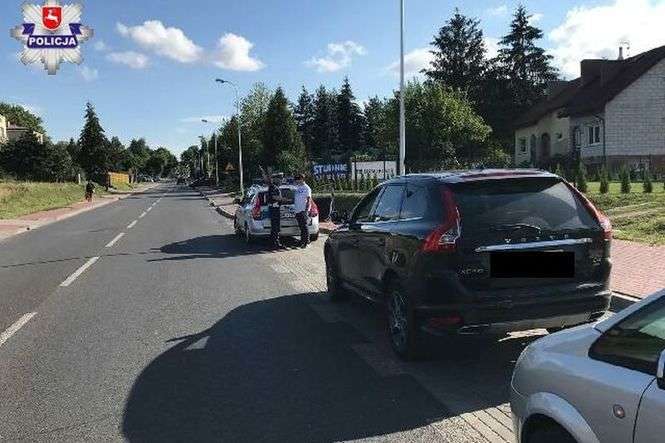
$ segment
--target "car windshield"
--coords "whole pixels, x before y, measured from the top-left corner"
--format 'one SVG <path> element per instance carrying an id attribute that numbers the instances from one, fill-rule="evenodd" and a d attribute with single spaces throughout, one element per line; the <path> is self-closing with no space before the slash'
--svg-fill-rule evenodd
<path id="1" fill-rule="evenodd" d="M 464 229 L 473 232 L 486 232 L 494 230 L 502 230 L 509 231 L 521 228 L 534 231 L 548 231 L 571 230 L 583 228 L 597 228 L 598 225 L 584 205 L 563 182 L 557 179 L 543 178 L 515 178 L 517 179 L 491 180 L 463 184 L 455 186 L 455 198 L 458 204 Z"/>

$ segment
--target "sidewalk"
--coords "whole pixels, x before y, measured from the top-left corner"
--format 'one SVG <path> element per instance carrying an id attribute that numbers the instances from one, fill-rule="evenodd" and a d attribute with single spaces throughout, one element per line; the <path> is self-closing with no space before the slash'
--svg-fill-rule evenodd
<path id="1" fill-rule="evenodd" d="M 611 278 L 611 287 L 614 292 L 638 298 L 643 298 L 665 287 L 665 246 L 649 246 L 644 244 L 614 239 L 612 245 L 612 254 L 613 268 Z M 233 219 L 237 206 L 230 195 L 211 188 L 200 187 L 199 192 L 208 199 L 220 215 Z M 320 229 L 322 233 L 331 233 L 337 226 L 331 222 L 320 222 Z"/>
<path id="2" fill-rule="evenodd" d="M 15 219 L 0 219 L 0 241 L 18 234 L 58 221 L 104 206 L 137 193 L 143 192 L 154 186 L 145 186 L 135 190 L 126 192 L 116 192 L 98 197 L 94 198 L 93 202 L 89 203 L 85 201 L 76 202 L 66 207 L 49 210 L 41 211 L 19 217 Z"/>

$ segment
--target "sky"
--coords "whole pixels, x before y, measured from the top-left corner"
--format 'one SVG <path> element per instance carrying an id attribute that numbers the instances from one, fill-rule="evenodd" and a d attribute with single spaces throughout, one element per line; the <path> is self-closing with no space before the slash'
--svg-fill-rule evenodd
<path id="1" fill-rule="evenodd" d="M 83 64 L 63 63 L 56 75 L 50 76 L 38 65 L 24 66 L 18 59 L 22 46 L 6 32 L 0 39 L 0 100 L 23 105 L 43 118 L 48 133 L 54 141 L 79 137 L 86 100 L 94 104 L 108 136 L 117 136 L 124 142 L 143 136 L 152 147 L 164 146 L 177 154 L 196 142 L 199 135 L 212 133 L 215 127 L 201 122 L 202 117 L 215 122 L 234 114 L 234 89 L 214 82 L 215 77 L 235 81 L 243 95 L 258 81 L 272 88 L 282 86 L 292 101 L 296 99 L 302 85 L 312 91 L 320 84 L 337 88 L 347 75 L 360 103 L 373 96 L 389 96 L 398 86 L 399 30 L 399 0 L 196 0 L 189 1 L 159 0 L 78 1 L 84 5 L 82 23 L 94 29 L 94 37 L 83 45 Z M 616 58 L 620 44 L 629 45 L 631 55 L 665 44 L 665 0 L 533 0 L 523 0 L 533 23 L 545 31 L 541 44 L 552 55 L 562 77 L 571 79 L 579 75 L 579 61 L 584 58 Z M 429 42 L 457 7 L 463 14 L 480 19 L 490 54 L 496 52 L 498 39 L 506 33 L 517 2 L 497 0 L 452 1 L 444 0 L 405 0 L 405 63 L 409 79 L 429 63 Z M 21 0 L 2 0 L 0 29 L 9 29 L 22 23 Z"/>

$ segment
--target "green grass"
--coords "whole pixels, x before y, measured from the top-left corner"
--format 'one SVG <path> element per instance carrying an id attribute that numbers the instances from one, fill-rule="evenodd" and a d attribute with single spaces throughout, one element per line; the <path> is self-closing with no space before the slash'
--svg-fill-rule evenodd
<path id="1" fill-rule="evenodd" d="M 130 191 L 134 189 L 134 187 L 132 184 L 124 183 L 117 183 L 114 185 L 114 189 L 117 191 Z"/>
<path id="2" fill-rule="evenodd" d="M 589 183 L 589 190 L 588 197 L 609 216 L 613 226 L 615 238 L 634 241 L 656 245 L 665 245 L 665 193 L 662 182 L 654 182 L 654 192 L 650 194 L 642 193 L 642 182 L 632 183 L 631 194 L 620 194 L 620 183 L 610 183 L 610 193 L 604 195 L 599 193 L 599 182 Z"/>
<path id="3" fill-rule="evenodd" d="M 10 219 L 40 211 L 65 207 L 73 203 L 84 200 L 84 185 L 78 185 L 74 183 L 48 183 L 28 182 L 0 181 L 0 219 Z M 103 188 L 98 186 L 96 190 L 96 195 L 103 193 Z"/>

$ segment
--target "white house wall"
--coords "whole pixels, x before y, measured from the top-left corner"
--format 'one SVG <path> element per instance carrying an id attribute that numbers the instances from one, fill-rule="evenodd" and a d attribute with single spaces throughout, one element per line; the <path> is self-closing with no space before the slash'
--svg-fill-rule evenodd
<path id="1" fill-rule="evenodd" d="M 665 155 L 665 59 L 656 65 L 620 93 L 606 105 L 605 111 L 606 119 L 606 147 L 608 156 L 645 155 Z"/>
<path id="2" fill-rule="evenodd" d="M 515 164 L 518 165 L 526 161 L 531 163 L 530 148 L 530 140 L 532 135 L 535 135 L 537 139 L 536 154 L 540 154 L 540 148 L 541 136 L 546 133 L 550 135 L 550 157 L 559 154 L 564 155 L 570 152 L 570 142 L 569 138 L 570 128 L 569 118 L 560 118 L 556 115 L 561 111 L 557 110 L 548 114 L 539 120 L 537 124 L 529 127 L 517 129 L 515 135 Z M 527 148 L 525 153 L 520 152 L 519 140 L 523 137 L 527 139 Z"/>

